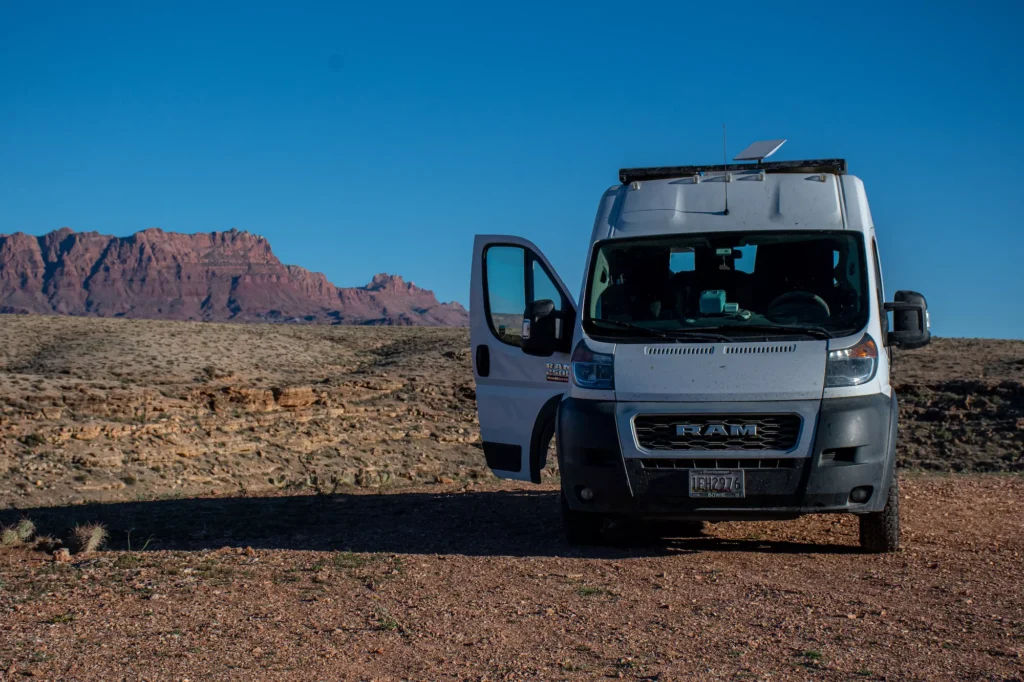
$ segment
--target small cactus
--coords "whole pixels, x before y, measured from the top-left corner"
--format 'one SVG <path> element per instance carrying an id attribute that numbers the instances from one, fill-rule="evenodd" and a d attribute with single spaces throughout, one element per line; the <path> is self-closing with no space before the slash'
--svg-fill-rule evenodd
<path id="1" fill-rule="evenodd" d="M 20 546 L 22 542 L 17 532 L 16 528 L 4 528 L 0 533 L 0 545 L 6 548 L 10 548 Z"/>
<path id="2" fill-rule="evenodd" d="M 76 554 L 88 554 L 96 551 L 102 547 L 108 536 L 107 530 L 102 524 L 96 523 L 80 525 L 75 527 L 72 533 L 72 539 Z"/>
<path id="3" fill-rule="evenodd" d="M 20 540 L 25 543 L 29 542 L 35 534 L 36 530 L 35 524 L 30 520 L 23 517 L 15 527 L 15 530 Z"/>

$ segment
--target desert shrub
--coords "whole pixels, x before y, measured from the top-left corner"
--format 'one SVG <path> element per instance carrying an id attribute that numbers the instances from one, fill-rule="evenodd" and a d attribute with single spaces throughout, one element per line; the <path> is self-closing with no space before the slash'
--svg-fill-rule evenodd
<path id="1" fill-rule="evenodd" d="M 61 547 L 62 543 L 60 540 L 50 536 L 38 536 L 33 545 L 35 550 L 50 553 Z"/>

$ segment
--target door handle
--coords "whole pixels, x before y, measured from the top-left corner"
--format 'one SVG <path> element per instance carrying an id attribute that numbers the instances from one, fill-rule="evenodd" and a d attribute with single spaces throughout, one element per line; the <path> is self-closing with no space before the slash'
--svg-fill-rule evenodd
<path id="1" fill-rule="evenodd" d="M 482 377 L 489 377 L 490 369 L 489 349 L 487 345 L 482 344 L 477 346 L 476 353 L 476 364 L 477 374 Z"/>

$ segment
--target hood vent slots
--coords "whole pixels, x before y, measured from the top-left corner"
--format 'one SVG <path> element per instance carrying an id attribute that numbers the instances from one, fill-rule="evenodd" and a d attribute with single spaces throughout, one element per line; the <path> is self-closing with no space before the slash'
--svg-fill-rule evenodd
<path id="1" fill-rule="evenodd" d="M 787 344 L 783 345 L 751 346 L 741 346 L 727 345 L 725 348 L 725 354 L 767 354 L 790 353 L 796 351 L 796 344 Z"/>
<path id="2" fill-rule="evenodd" d="M 644 351 L 646 355 L 713 355 L 715 350 L 714 346 L 688 346 L 677 345 L 666 347 L 645 347 Z"/>

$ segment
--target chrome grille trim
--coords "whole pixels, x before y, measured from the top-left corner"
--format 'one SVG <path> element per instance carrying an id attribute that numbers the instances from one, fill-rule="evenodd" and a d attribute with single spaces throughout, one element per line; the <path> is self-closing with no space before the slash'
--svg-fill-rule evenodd
<path id="1" fill-rule="evenodd" d="M 735 415 L 695 414 L 641 414 L 633 417 L 633 430 L 639 447 L 648 451 L 790 451 L 798 444 L 802 421 L 798 414 L 757 414 Z M 757 435 L 699 436 L 677 435 L 676 426 L 684 424 L 720 425 L 757 425 Z"/>

